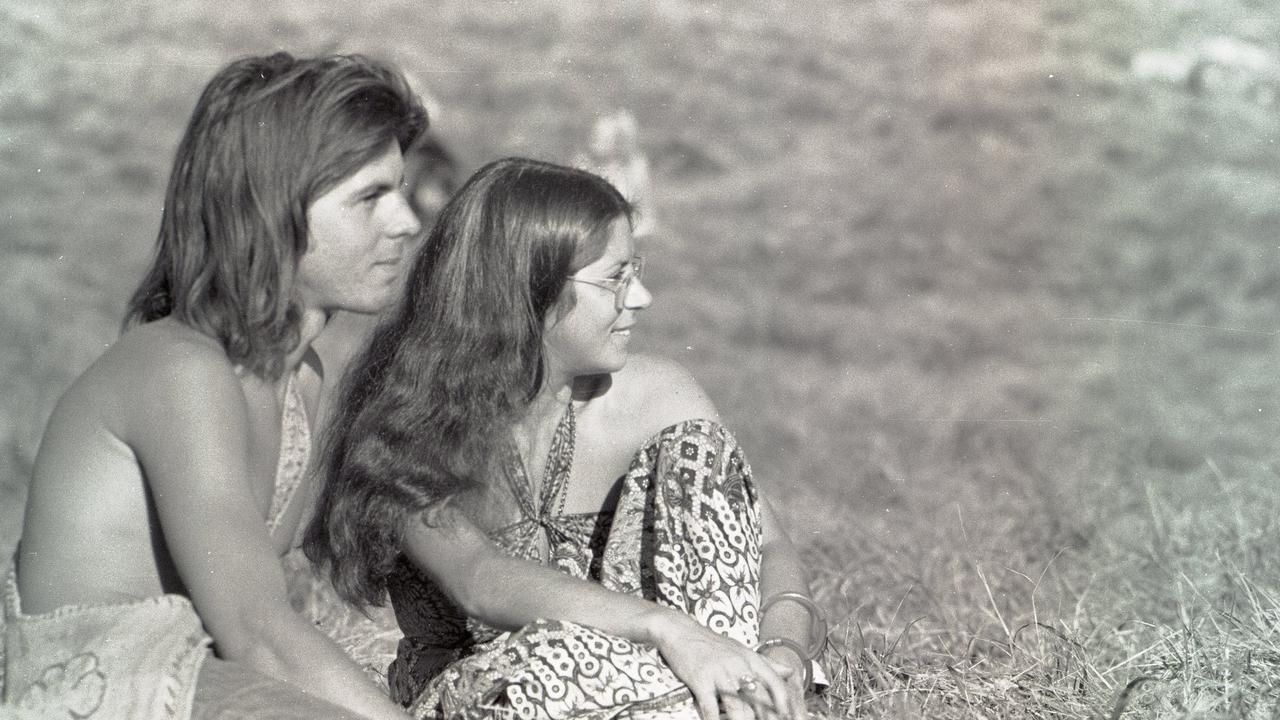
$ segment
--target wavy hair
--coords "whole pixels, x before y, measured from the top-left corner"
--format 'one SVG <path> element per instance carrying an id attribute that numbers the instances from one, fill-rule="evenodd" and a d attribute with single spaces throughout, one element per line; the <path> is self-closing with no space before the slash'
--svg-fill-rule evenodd
<path id="1" fill-rule="evenodd" d="M 400 551 L 401 528 L 408 515 L 465 490 L 478 489 L 490 477 L 513 424 L 538 391 L 543 380 L 543 336 L 548 318 L 573 301 L 567 278 L 603 254 L 611 223 L 631 216 L 631 206 L 605 179 L 581 170 L 528 159 L 508 157 L 477 170 L 445 207 L 419 253 L 397 313 L 375 332 L 366 351 L 350 367 L 344 379 L 340 403 L 324 445 L 324 482 L 314 517 L 306 533 L 304 548 L 311 561 L 327 566 L 338 594 L 357 605 L 379 604 Z"/>
<path id="2" fill-rule="evenodd" d="M 269 56 L 244 58 L 230 63 L 209 81 L 199 99 L 177 149 L 165 197 L 154 262 L 129 302 L 124 328 L 166 317 L 174 318 L 220 341 L 230 359 L 264 378 L 279 378 L 285 356 L 298 342 L 298 312 L 292 299 L 293 278 L 299 257 L 307 250 L 307 209 L 313 201 L 382 153 L 392 139 L 404 150 L 427 126 L 427 115 L 399 71 L 359 55 L 335 55 L 301 60 L 281 51 Z"/>

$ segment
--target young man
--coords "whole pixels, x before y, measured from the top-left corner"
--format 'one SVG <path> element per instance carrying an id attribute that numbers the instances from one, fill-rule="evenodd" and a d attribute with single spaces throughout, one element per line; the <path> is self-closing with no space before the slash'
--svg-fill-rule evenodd
<path id="1" fill-rule="evenodd" d="M 404 153 L 405 193 L 424 230 L 408 244 L 409 255 L 415 254 L 426 234 L 460 182 L 458 162 L 440 139 L 430 132 L 426 132 Z M 313 345 L 325 369 L 326 380 L 321 397 L 319 417 L 322 424 L 330 417 L 337 397 L 342 373 L 355 356 L 365 348 L 372 332 L 378 324 L 396 310 L 394 302 L 381 313 L 339 312 L 333 315 Z M 404 269 L 407 276 L 411 263 L 406 261 Z"/>
<path id="2" fill-rule="evenodd" d="M 131 300 L 122 337 L 66 391 L 52 414 L 37 458 L 5 611 L 5 702 L 26 708 L 67 709 L 77 717 L 336 717 L 403 718 L 402 714 L 329 639 L 290 609 L 281 564 L 312 494 L 303 482 L 323 371 L 310 344 L 335 311 L 377 312 L 399 294 L 407 243 L 420 227 L 402 193 L 402 152 L 426 126 L 425 113 L 397 71 L 355 55 L 300 59 L 279 53 L 232 62 L 206 85 L 178 149 L 166 195 L 155 263 Z"/>

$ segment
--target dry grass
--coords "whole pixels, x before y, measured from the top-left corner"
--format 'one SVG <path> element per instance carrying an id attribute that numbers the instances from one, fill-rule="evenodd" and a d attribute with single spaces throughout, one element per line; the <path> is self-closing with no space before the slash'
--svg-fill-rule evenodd
<path id="1" fill-rule="evenodd" d="M 7 74 L 0 92 L 0 298 L 5 308 L 0 326 L 0 546 L 11 547 L 40 428 L 59 391 L 111 340 L 123 302 L 148 257 L 167 160 L 200 83 L 229 56 L 273 48 L 362 50 L 406 65 L 445 108 L 436 126 L 471 166 L 504 153 L 570 158 L 597 114 L 625 105 L 639 117 L 663 227 L 647 249 L 657 304 L 645 316 L 647 349 L 679 358 L 705 383 L 776 496 L 812 568 L 814 592 L 833 618 L 827 715 L 863 718 L 1256 718 L 1280 716 L 1280 561 L 1276 560 L 1280 413 L 1273 372 L 1280 280 L 1273 230 L 1280 218 L 1280 112 L 1254 94 L 1134 79 L 1129 62 L 1137 52 L 1226 35 L 1267 48 L 1280 33 L 1280 13 L 1251 0 L 1204 3 L 1162 0 L 744 3 L 674 2 L 566 6 L 548 1 L 417 4 L 387 0 L 366 11 L 304 3 L 224 5 L 81 2 L 44 8 L 0 2 Z M 298 599 L 365 659 L 384 661 L 395 634 L 367 632 L 316 585 L 299 584 Z"/>
<path id="2" fill-rule="evenodd" d="M 1151 508 L 1116 517 L 1110 527 L 1093 534 L 1087 550 L 1066 550 L 1035 575 L 996 565 L 966 564 L 972 554 L 962 552 L 950 584 L 966 598 L 950 603 L 966 609 L 960 622 L 946 617 L 951 608 L 852 617 L 834 638 L 830 660 L 838 670 L 831 700 L 837 713 L 849 717 L 1012 718 L 1179 717 L 1245 718 L 1272 717 L 1280 708 L 1280 601 L 1275 588 L 1276 562 L 1266 558 L 1277 529 L 1275 499 L 1260 499 L 1246 511 L 1233 499 L 1208 512 L 1168 509 L 1169 497 L 1153 497 Z"/>

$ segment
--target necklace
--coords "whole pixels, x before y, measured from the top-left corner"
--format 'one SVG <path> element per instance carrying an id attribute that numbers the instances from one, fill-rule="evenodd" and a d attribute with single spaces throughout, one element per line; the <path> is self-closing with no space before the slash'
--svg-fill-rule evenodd
<path id="1" fill-rule="evenodd" d="M 576 429 L 576 416 L 571 399 L 557 426 L 543 471 L 543 496 L 540 503 L 540 515 L 546 516 L 546 510 L 552 501 L 556 501 L 556 516 L 563 515 L 567 492 L 567 487 L 572 471 L 575 451 Z"/>
<path id="2" fill-rule="evenodd" d="M 507 478 L 524 515 L 544 525 L 553 516 L 548 512 L 554 503 L 556 516 L 563 514 L 569 478 L 572 472 L 575 451 L 576 417 L 571 399 L 555 428 L 542 471 L 542 481 L 536 489 L 519 452 L 511 444 Z"/>

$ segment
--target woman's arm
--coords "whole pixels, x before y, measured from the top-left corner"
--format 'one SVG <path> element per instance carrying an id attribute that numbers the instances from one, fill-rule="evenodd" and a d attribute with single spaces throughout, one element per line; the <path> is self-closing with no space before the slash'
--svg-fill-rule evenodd
<path id="1" fill-rule="evenodd" d="M 627 368 L 616 376 L 629 393 L 622 404 L 628 408 L 644 408 L 646 413 L 646 430 L 640 434 L 647 437 L 652 428 L 662 427 L 690 418 L 702 418 L 719 421 L 718 412 L 705 391 L 687 370 L 671 360 L 645 355 L 636 355 L 629 359 Z M 809 593 L 808 583 L 796 549 L 764 493 L 761 489 L 762 558 L 761 563 L 761 603 L 783 592 L 798 592 L 807 597 Z M 784 638 L 805 649 L 813 639 L 810 635 L 809 615 L 801 604 L 784 600 L 772 605 L 761 619 L 761 639 Z M 793 651 L 783 647 L 766 649 L 764 654 L 792 669 L 791 679 L 798 698 L 804 689 L 799 687 L 805 673 L 803 664 Z"/>
<path id="2" fill-rule="evenodd" d="M 165 543 L 195 607 L 222 657 L 243 662 L 262 673 L 293 684 L 306 692 L 371 718 L 404 718 L 405 714 L 363 676 L 363 672 L 329 639 L 294 612 L 288 602 L 282 568 L 256 504 L 248 475 L 248 411 L 240 382 L 224 359 L 193 343 L 188 347 L 166 347 L 148 373 L 146 393 L 139 393 L 136 407 L 128 415 L 127 439 L 136 452 L 155 502 Z"/>
<path id="3" fill-rule="evenodd" d="M 512 558 L 498 551 L 491 541 L 448 501 L 406 520 L 403 545 L 406 555 L 468 615 L 499 628 L 515 629 L 540 618 L 558 619 L 593 627 L 613 635 L 656 646 L 677 677 L 689 687 L 705 720 L 716 720 L 721 705 L 740 717 L 746 706 L 725 700 L 734 697 L 743 675 L 757 676 L 777 706 L 789 709 L 782 714 L 788 718 L 793 707 L 783 677 L 787 670 L 736 641 L 709 630 L 684 613 L 639 598 L 607 590 L 601 586 L 528 561 Z"/>
<path id="4" fill-rule="evenodd" d="M 762 497 L 760 503 L 762 519 L 761 605 L 780 593 L 797 592 L 807 597 L 811 593 L 797 550 L 779 521 L 770 503 Z M 810 616 L 803 605 L 793 601 L 783 600 L 771 605 L 761 618 L 761 639 L 783 638 L 791 641 L 801 648 L 808 648 L 813 640 L 810 631 Z M 764 653 L 776 661 L 786 664 L 793 672 L 789 679 L 801 695 L 806 688 L 798 687 L 805 675 L 804 660 L 786 647 L 767 648 Z"/>

